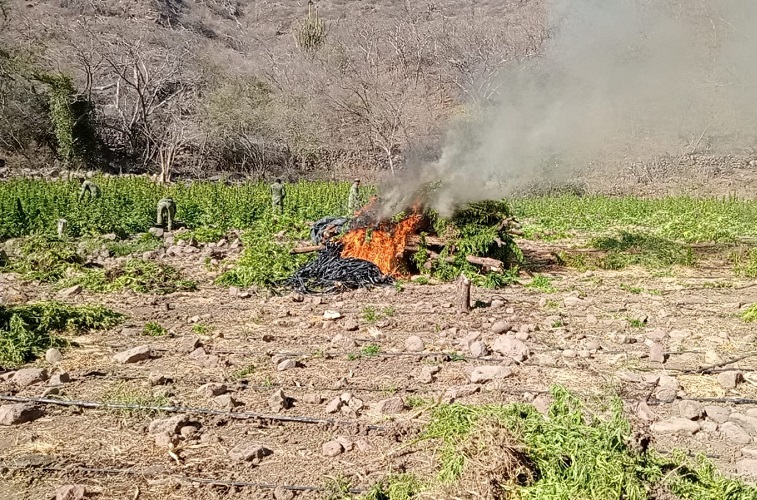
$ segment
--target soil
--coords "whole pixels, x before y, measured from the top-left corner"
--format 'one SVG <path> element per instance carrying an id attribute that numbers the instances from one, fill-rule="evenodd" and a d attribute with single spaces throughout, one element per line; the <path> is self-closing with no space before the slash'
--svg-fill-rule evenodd
<path id="1" fill-rule="evenodd" d="M 738 317 L 745 304 L 757 303 L 757 280 L 739 279 L 717 260 L 665 274 L 639 269 L 582 272 L 545 263 L 537 271 L 550 277 L 557 292 L 545 293 L 519 285 L 497 290 L 472 289 L 475 308 L 468 314 L 457 312 L 457 287 L 453 284 L 416 284 L 324 296 L 254 294 L 245 299 L 213 284 L 216 274 L 203 266 L 203 257 L 190 254 L 162 259 L 200 282 L 199 291 L 155 297 L 128 292 L 103 295 L 86 293 L 60 300 L 75 303 L 101 303 L 130 316 L 125 324 L 111 330 L 76 337 L 55 366 L 42 359 L 33 364 L 54 373 L 67 372 L 71 378 L 56 398 L 81 401 L 161 402 L 191 408 L 218 410 L 219 414 L 188 414 L 201 425 L 198 433 L 169 446 L 157 444 L 147 428 L 152 420 L 174 416 L 44 404 L 45 416 L 30 423 L 0 428 L 0 478 L 6 500 L 50 498 L 61 484 L 82 484 L 97 499 L 289 498 L 274 485 L 321 488 L 328 478 L 347 478 L 353 488 L 365 489 L 394 471 L 432 476 L 435 457 L 431 447 L 410 445 L 429 415 L 420 407 L 407 408 L 395 416 L 376 413 L 374 406 L 380 401 L 400 395 L 409 407 L 419 398 L 438 402 L 449 387 L 469 384 L 469 373 L 475 366 L 508 364 L 513 376 L 481 385 L 481 391 L 458 399 L 462 403 L 531 402 L 543 409 L 551 385 L 560 383 L 590 403 L 620 393 L 638 434 L 651 435 L 655 449 L 706 453 L 726 473 L 733 476 L 743 448 L 757 449 L 757 445 L 730 442 L 710 419 L 701 419 L 702 429 L 692 435 L 667 435 L 650 432 L 650 422 L 637 418 L 636 405 L 643 400 L 660 419 L 679 417 L 680 398 L 757 398 L 757 358 L 748 358 L 717 368 L 742 370 L 745 380 L 733 390 L 722 389 L 715 373 L 695 373 L 706 364 L 705 353 L 715 351 L 726 361 L 754 351 L 756 330 Z M 496 338 L 491 325 L 503 320 L 525 336 L 531 355 L 519 364 L 492 353 L 490 360 L 450 357 L 444 353 L 470 354 L 460 340 L 477 331 L 490 348 Z M 5 300 L 56 298 L 54 289 L 1 274 L 0 289 Z M 196 389 L 208 383 L 224 383 L 237 402 L 235 417 Z M 656 384 L 643 381 L 652 374 L 674 376 L 681 385 L 676 402 L 656 402 Z M 235 461 L 227 453 L 237 445 L 258 443 L 274 452 L 256 463 Z M 327 403 L 348 392 L 366 405 L 356 413 L 326 413 Z M 143 344 L 151 345 L 153 358 L 132 364 L 117 364 L 113 354 Z M 43 383 L 23 388 L 2 380 L 0 394 L 39 398 L 47 388 Z M 322 445 L 342 436 L 355 447 L 334 457 L 323 456 Z M 665 363 L 649 361 L 649 339 L 663 337 Z M 280 388 L 293 404 L 275 413 L 268 400 Z M 162 338 L 141 335 L 146 322 L 158 322 L 170 332 Z M 416 377 L 425 365 L 441 366 L 432 383 L 421 383 Z M 426 345 L 421 353 L 406 353 L 405 339 L 418 335 Z M 307 417 L 324 421 L 307 423 L 255 417 L 249 414 Z M 188 355 L 187 344 L 198 339 L 211 359 Z M 552 243 L 530 242 L 524 246 L 543 255 L 555 249 Z M 275 365 L 284 352 L 299 365 L 281 372 Z M 357 355 L 361 348 L 376 343 L 386 355 Z M 300 498 L 324 498 L 327 492 L 302 490 L 293 492 Z M 729 407 L 744 414 L 755 404 L 703 403 Z M 340 312 L 340 320 L 323 320 L 326 309 Z M 168 379 L 165 384 L 151 385 L 155 374 Z M 367 307 L 372 307 L 378 317 L 365 320 Z M 621 284 L 653 292 L 632 293 Z M 315 394 L 324 398 L 321 404 L 307 403 Z M 345 325 L 356 322 L 359 329 L 346 332 Z"/>

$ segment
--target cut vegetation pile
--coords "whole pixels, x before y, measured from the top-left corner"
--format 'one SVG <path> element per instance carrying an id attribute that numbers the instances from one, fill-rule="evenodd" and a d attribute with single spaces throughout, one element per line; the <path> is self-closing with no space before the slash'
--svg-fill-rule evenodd
<path id="1" fill-rule="evenodd" d="M 34 304 L 7 307 L 0 305 L 0 363 L 6 367 L 17 366 L 35 359 L 51 347 L 65 345 L 66 341 L 61 335 L 65 333 L 78 333 L 109 328 L 123 322 L 124 316 L 99 305 L 89 305 L 73 306 L 55 302 L 42 302 Z"/>

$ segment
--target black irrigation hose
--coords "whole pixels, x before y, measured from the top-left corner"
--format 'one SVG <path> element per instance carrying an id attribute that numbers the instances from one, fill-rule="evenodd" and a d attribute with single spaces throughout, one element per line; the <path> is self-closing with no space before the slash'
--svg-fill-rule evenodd
<path id="1" fill-rule="evenodd" d="M 311 241 L 316 245 L 324 244 L 324 234 L 327 230 L 332 234 L 340 234 L 345 226 L 349 221 L 349 219 L 345 217 L 326 217 L 317 221 L 311 226 L 310 235 Z"/>
<path id="2" fill-rule="evenodd" d="M 301 492 L 310 491 L 327 491 L 327 488 L 319 486 L 264 483 L 224 480 L 208 478 L 202 478 L 180 475 L 169 475 L 165 478 L 181 481 L 198 483 L 218 486 L 241 487 L 255 487 L 263 489 L 282 489 Z M 39 470 L 51 472 L 94 474 L 123 475 L 132 475 L 146 477 L 156 477 L 160 474 L 153 471 L 144 471 L 129 469 L 92 468 L 86 467 L 62 467 L 42 466 Z M 348 493 L 363 493 L 368 490 L 361 488 L 350 488 Z M 29 468 L 27 467 L 22 467 L 3 465 L 9 469 L 22 470 Z"/>
<path id="3" fill-rule="evenodd" d="M 270 420 L 274 421 L 347 426 L 347 425 L 362 426 L 369 430 L 378 430 L 383 431 L 388 429 L 384 426 L 366 424 L 362 422 L 313 417 L 261 414 L 249 412 L 235 412 L 224 410 L 218 410 L 198 408 L 188 408 L 176 406 L 160 406 L 97 402 L 98 401 L 64 400 L 45 398 L 20 397 L 9 395 L 0 395 L 0 400 L 24 403 L 28 402 L 42 404 L 66 406 L 74 406 L 86 408 L 95 408 L 160 411 L 172 413 L 219 415 L 242 419 Z"/>

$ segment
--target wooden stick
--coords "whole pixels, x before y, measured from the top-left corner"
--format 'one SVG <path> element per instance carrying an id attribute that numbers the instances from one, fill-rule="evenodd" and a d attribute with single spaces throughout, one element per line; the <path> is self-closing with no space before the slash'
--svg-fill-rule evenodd
<path id="1" fill-rule="evenodd" d="M 499 260 L 491 258 L 466 255 L 466 260 L 470 263 L 486 267 L 495 269 L 500 272 L 504 269 L 504 263 Z"/>
<path id="2" fill-rule="evenodd" d="M 458 306 L 461 313 L 468 313 L 471 311 L 470 300 L 470 294 L 471 282 L 462 272 L 458 280 L 458 286 L 459 302 Z"/>
<path id="3" fill-rule="evenodd" d="M 315 246 L 294 247 L 290 252 L 290 254 L 298 254 L 309 253 L 324 250 L 326 246 L 322 245 L 313 245 Z"/>

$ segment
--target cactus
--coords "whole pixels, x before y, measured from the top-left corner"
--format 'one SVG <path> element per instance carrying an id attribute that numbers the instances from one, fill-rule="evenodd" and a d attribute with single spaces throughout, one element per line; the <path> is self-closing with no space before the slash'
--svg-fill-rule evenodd
<path id="1" fill-rule="evenodd" d="M 295 34 L 295 40 L 298 46 L 301 49 L 310 54 L 314 54 L 324 43 L 327 35 L 327 30 L 326 23 L 318 17 L 317 8 L 314 9 L 312 0 L 308 4 L 308 13 L 307 17 L 297 28 Z"/>

